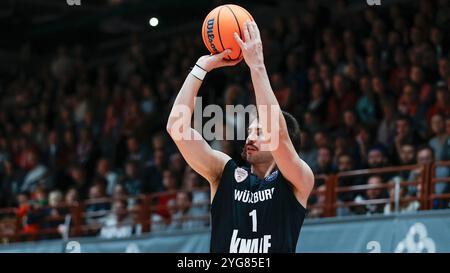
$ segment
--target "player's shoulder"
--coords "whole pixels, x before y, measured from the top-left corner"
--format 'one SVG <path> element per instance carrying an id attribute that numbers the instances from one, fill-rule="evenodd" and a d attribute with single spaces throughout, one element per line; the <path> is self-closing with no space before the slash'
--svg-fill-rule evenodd
<path id="1" fill-rule="evenodd" d="M 229 178 L 233 177 L 239 180 L 243 178 L 245 179 L 245 178 L 251 173 L 250 168 L 244 165 L 239 165 L 234 159 L 230 158 L 226 163 L 222 175 L 222 179 L 225 178 Z"/>
<path id="2" fill-rule="evenodd" d="M 249 172 L 250 169 L 248 167 L 239 165 L 234 159 L 230 158 L 226 163 L 224 168 L 224 172 L 235 172 L 235 170 L 239 169 L 244 171 Z"/>

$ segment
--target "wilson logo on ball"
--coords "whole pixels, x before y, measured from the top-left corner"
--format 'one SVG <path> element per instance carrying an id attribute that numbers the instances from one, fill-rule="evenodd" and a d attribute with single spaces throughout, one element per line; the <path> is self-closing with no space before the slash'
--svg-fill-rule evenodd
<path id="1" fill-rule="evenodd" d="M 214 18 L 209 20 L 208 19 L 207 26 L 207 35 L 209 43 L 212 49 L 215 53 L 218 53 L 218 51 L 216 47 L 213 42 L 214 40 L 214 30 L 213 32 L 214 24 Z"/>

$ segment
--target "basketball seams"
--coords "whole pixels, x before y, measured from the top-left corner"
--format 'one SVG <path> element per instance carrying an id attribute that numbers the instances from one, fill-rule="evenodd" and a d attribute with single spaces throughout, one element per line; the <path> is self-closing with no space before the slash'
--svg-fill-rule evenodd
<path id="1" fill-rule="evenodd" d="M 231 12 L 237 24 L 237 26 L 239 30 L 239 35 L 242 39 L 242 34 L 239 22 L 235 14 L 231 8 L 230 9 L 229 5 L 225 5 Z M 240 47 L 239 48 L 239 54 L 237 58 L 235 59 L 231 59 L 233 60 L 237 60 L 241 57 L 242 51 Z"/>
<path id="2" fill-rule="evenodd" d="M 219 27 L 220 21 L 220 14 L 221 10 L 223 7 L 222 5 L 219 9 L 217 17 L 217 32 L 218 30 L 219 41 L 222 47 L 222 51 L 226 50 L 225 49 L 223 45 L 220 33 L 220 25 Z M 224 59 L 230 60 L 232 58 L 228 57 Z"/>
<path id="3" fill-rule="evenodd" d="M 250 21 L 254 21 L 254 20 L 250 13 L 246 10 L 242 8 L 242 10 L 250 17 L 248 18 L 252 20 Z"/>

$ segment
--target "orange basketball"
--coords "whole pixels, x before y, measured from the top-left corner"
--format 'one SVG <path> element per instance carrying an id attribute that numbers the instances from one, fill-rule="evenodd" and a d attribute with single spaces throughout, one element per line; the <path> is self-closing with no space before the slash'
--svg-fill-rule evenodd
<path id="1" fill-rule="evenodd" d="M 202 37 L 205 44 L 209 51 L 214 54 L 219 53 L 226 49 L 231 49 L 233 52 L 225 57 L 226 60 L 236 60 L 242 58 L 242 52 L 234 37 L 234 32 L 238 33 L 244 42 L 243 24 L 249 19 L 253 21 L 253 18 L 247 10 L 237 5 L 228 4 L 226 5 L 218 6 L 207 15 L 202 26 Z"/>

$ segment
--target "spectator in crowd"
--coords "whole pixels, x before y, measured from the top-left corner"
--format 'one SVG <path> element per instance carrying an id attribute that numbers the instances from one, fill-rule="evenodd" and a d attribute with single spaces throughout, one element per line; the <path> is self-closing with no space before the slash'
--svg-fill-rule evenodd
<path id="1" fill-rule="evenodd" d="M 426 81 L 425 80 L 425 76 L 422 67 L 418 66 L 412 66 L 410 72 L 410 79 L 412 83 L 413 84 L 418 87 L 417 93 L 418 92 L 419 105 L 424 106 L 430 105 L 429 104 L 431 99 L 431 95 L 432 89 L 430 84 Z M 405 85 L 408 86 L 410 85 Z"/>
<path id="2" fill-rule="evenodd" d="M 318 121 L 322 122 L 325 120 L 326 108 L 327 107 L 326 102 L 324 91 L 321 82 L 317 81 L 312 84 L 311 90 L 310 93 L 311 99 L 307 107 L 307 110 L 311 112 L 314 116 L 318 117 Z"/>
<path id="3" fill-rule="evenodd" d="M 327 121 L 327 125 L 331 128 L 337 128 L 339 124 L 339 113 L 343 112 L 347 109 L 354 109 L 356 102 L 357 98 L 354 90 L 350 89 L 349 85 L 345 78 L 341 74 L 336 74 L 333 78 L 332 88 L 333 92 L 328 102 L 327 112 L 328 114 Z"/>
<path id="4" fill-rule="evenodd" d="M 26 191 L 30 192 L 35 190 L 38 185 L 44 186 L 48 186 L 50 185 L 46 185 L 46 180 L 45 182 L 47 172 L 47 168 L 42 164 L 39 161 L 38 155 L 34 153 L 30 153 L 28 158 L 29 170 L 26 174 L 24 178 L 23 183 L 21 187 L 21 191 Z"/>
<path id="5" fill-rule="evenodd" d="M 31 208 L 29 194 L 25 192 L 22 192 L 17 195 L 17 205 L 16 216 L 19 221 L 19 224 L 22 228 L 21 232 L 22 231 L 26 233 L 30 232 L 29 231 L 29 227 L 27 224 L 27 216 Z"/>
<path id="6" fill-rule="evenodd" d="M 329 146 L 331 145 L 329 136 L 329 132 L 323 129 L 319 129 L 321 130 L 317 130 L 314 134 L 314 143 L 317 148 L 319 148 Z"/>
<path id="7" fill-rule="evenodd" d="M 60 164 L 65 167 L 67 167 L 71 165 L 77 164 L 77 150 L 76 146 L 77 146 L 75 139 L 74 133 L 70 130 L 66 130 L 62 133 L 63 135 L 62 146 L 61 150 L 65 151 L 61 155 L 60 159 L 61 163 Z"/>
<path id="8" fill-rule="evenodd" d="M 450 110 L 448 106 L 449 104 L 450 106 L 450 94 L 448 90 L 448 88 L 446 84 L 441 84 L 443 85 L 438 85 L 436 89 L 435 102 L 428 110 L 427 113 L 427 122 L 429 123 L 431 119 L 431 117 L 435 115 L 435 114 L 439 114 L 443 116 L 443 117 L 448 116 L 450 115 Z"/>
<path id="9" fill-rule="evenodd" d="M 16 196 L 20 195 L 20 190 L 19 186 L 21 181 L 22 176 L 21 173 L 16 171 L 11 161 L 3 161 L 3 170 L 0 171 L 0 177 L 1 181 L 0 190 L 0 206 L 13 206 L 15 202 Z M 1 170 L 1 164 L 0 167 Z"/>
<path id="10" fill-rule="evenodd" d="M 416 151 L 415 146 L 409 143 L 405 143 L 401 145 L 400 154 L 399 156 L 400 160 L 399 165 L 401 166 L 412 165 L 416 164 Z M 405 171 L 401 171 L 400 176 L 402 179 L 406 180 L 408 179 L 410 175 L 410 171 L 406 170 Z"/>
<path id="11" fill-rule="evenodd" d="M 169 217 L 163 218 L 159 213 L 155 212 L 151 213 L 151 230 L 152 232 L 156 232 L 167 231 L 169 226 L 171 225 L 171 220 L 173 216 L 177 213 L 177 208 L 176 199 L 170 199 L 167 203 L 167 208 Z"/>
<path id="12" fill-rule="evenodd" d="M 124 185 L 120 183 L 118 183 L 114 186 L 113 190 L 112 197 L 113 200 L 120 199 L 127 199 L 128 195 L 128 193 Z"/>
<path id="13" fill-rule="evenodd" d="M 360 78 L 360 88 L 363 94 L 358 100 L 356 104 L 356 110 L 359 118 L 363 123 L 368 124 L 375 124 L 377 121 L 377 104 L 376 97 L 372 90 L 370 86 L 370 80 L 367 75 Z"/>
<path id="14" fill-rule="evenodd" d="M 23 230 L 25 235 L 29 236 L 33 239 L 37 236 L 41 227 L 49 224 L 45 218 L 47 215 L 47 208 L 48 202 L 47 193 L 42 186 L 38 185 L 34 191 L 31 196 L 31 200 L 29 201 L 30 205 L 25 218 L 25 222 Z"/>
<path id="15" fill-rule="evenodd" d="M 355 154 L 356 160 L 363 162 L 368 161 L 368 155 L 370 151 L 369 149 L 374 145 L 373 138 L 373 134 L 371 128 L 363 125 L 358 128 L 357 136 L 356 134 L 355 141 L 357 145 L 355 145 L 356 155 Z M 382 144 L 377 146 L 382 147 Z"/>
<path id="16" fill-rule="evenodd" d="M 388 165 L 388 159 L 386 153 L 386 151 L 383 146 L 374 146 L 369 150 L 367 160 L 367 166 L 369 169 L 376 168 L 380 168 L 384 167 Z"/>
<path id="17" fill-rule="evenodd" d="M 97 219 L 103 216 L 97 214 L 106 212 L 110 210 L 110 203 L 106 200 L 101 200 L 107 198 L 105 190 L 106 184 L 105 179 L 100 178 L 96 178 L 93 185 L 90 187 L 89 192 L 88 199 L 91 199 L 91 203 L 87 204 L 85 210 L 87 215 L 86 220 L 88 223 L 93 222 Z"/>
<path id="18" fill-rule="evenodd" d="M 138 170 L 138 164 L 136 161 L 130 160 L 125 165 L 125 175 L 122 180 L 122 184 L 124 185 L 127 191 L 131 196 L 135 196 L 140 194 L 143 193 L 143 186 L 144 188 L 143 182 L 139 175 Z"/>
<path id="19" fill-rule="evenodd" d="M 412 122 L 410 118 L 406 116 L 399 116 L 396 121 L 396 132 L 394 140 L 396 152 L 397 156 L 400 152 L 400 149 L 401 143 L 405 143 L 408 142 L 413 144 L 414 145 L 418 145 L 421 141 L 420 137 L 417 134 L 412 127 Z"/>
<path id="20" fill-rule="evenodd" d="M 113 189 L 116 184 L 118 180 L 118 176 L 115 172 L 110 169 L 110 164 L 106 158 L 101 158 L 97 163 L 97 175 L 100 177 L 105 179 L 107 183 L 106 187 L 106 191 L 107 195 L 111 196 L 113 191 Z"/>
<path id="21" fill-rule="evenodd" d="M 398 204 L 398 213 L 406 213 L 418 211 L 420 207 L 420 203 L 416 200 L 412 201 L 404 200 L 410 197 L 407 187 L 401 186 L 399 188 L 400 192 L 398 194 L 399 199 Z M 395 189 L 394 183 L 396 183 L 392 180 L 388 182 L 393 186 L 389 190 L 389 196 L 390 202 L 384 206 L 384 214 L 387 215 L 395 213 Z M 420 183 L 417 188 L 417 197 L 420 197 L 421 185 Z M 394 179 L 402 179 L 399 177 L 394 177 Z"/>
<path id="22" fill-rule="evenodd" d="M 177 182 L 177 188 L 181 187 L 184 172 L 186 167 L 186 163 L 184 159 L 181 154 L 177 152 L 178 153 L 174 153 L 170 156 L 169 161 L 170 167 L 174 174 L 175 174 Z"/>
<path id="23" fill-rule="evenodd" d="M 447 138 L 443 146 L 442 155 L 441 159 L 446 161 L 450 160 L 450 115 L 448 116 L 447 117 L 445 123 Z"/>
<path id="24" fill-rule="evenodd" d="M 315 135 L 317 133 L 322 133 L 323 131 L 320 127 L 318 121 L 318 117 L 316 117 L 313 113 L 309 111 L 305 111 L 303 115 L 303 120 L 302 127 Z"/>
<path id="25" fill-rule="evenodd" d="M 318 148 L 317 164 L 317 168 L 314 171 L 314 173 L 319 174 L 331 174 L 334 172 L 334 168 L 332 160 L 333 158 L 332 152 L 330 148 L 325 146 Z"/>
<path id="26" fill-rule="evenodd" d="M 337 162 L 337 170 L 339 173 L 344 172 L 350 171 L 354 169 L 354 164 L 353 159 L 351 155 L 347 153 L 343 153 L 338 157 Z M 339 180 L 339 187 L 350 187 L 356 185 L 361 184 L 360 180 L 357 178 L 353 177 L 349 176 L 351 177 L 341 177 Z M 341 201 L 349 201 L 354 200 L 355 196 L 355 192 L 343 192 L 338 195 L 338 199 Z"/>
<path id="27" fill-rule="evenodd" d="M 78 205 L 80 200 L 79 193 L 77 189 L 73 187 L 70 187 L 65 194 L 64 200 L 64 204 L 68 207 L 76 206 Z"/>
<path id="28" fill-rule="evenodd" d="M 411 181 L 420 181 L 422 172 L 425 165 L 430 164 L 434 161 L 435 157 L 433 148 L 427 145 L 423 145 L 418 147 L 416 156 L 417 164 L 423 165 L 417 169 L 412 171 L 408 180 Z M 447 177 L 450 175 L 449 168 L 444 166 L 439 166 L 441 167 L 436 167 L 435 172 L 435 178 L 441 178 Z M 445 183 L 436 183 L 434 189 L 435 193 L 439 194 L 444 192 L 445 187 Z M 410 191 L 414 191 L 411 193 L 415 193 L 414 189 L 410 189 Z"/>
<path id="29" fill-rule="evenodd" d="M 44 161 L 45 161 L 47 166 L 48 166 L 52 169 L 56 169 L 58 168 L 60 163 L 59 161 L 62 150 L 61 151 L 62 148 L 59 142 L 58 137 L 56 130 L 49 132 L 45 149 L 46 149 L 44 156 Z"/>
<path id="30" fill-rule="evenodd" d="M 40 223 L 40 227 L 44 229 L 56 229 L 60 226 L 64 224 L 65 220 L 65 216 L 71 211 L 66 207 L 64 205 L 64 199 L 63 193 L 57 190 L 49 193 L 48 202 L 48 206 L 43 208 L 42 209 L 39 221 Z M 47 235 L 46 238 L 52 238 L 55 236 Z"/>
<path id="31" fill-rule="evenodd" d="M 304 129 L 300 131 L 300 141 L 299 154 L 302 159 L 313 169 L 317 169 L 317 164 L 316 160 L 317 156 L 317 149 L 314 147 L 311 134 L 308 130 Z"/>
<path id="32" fill-rule="evenodd" d="M 131 136 L 127 138 L 127 154 L 126 159 L 128 160 L 132 160 L 136 162 L 145 162 L 149 159 L 147 159 L 147 155 L 145 150 L 139 143 L 135 136 Z"/>
<path id="33" fill-rule="evenodd" d="M 166 167 L 166 157 L 165 153 L 162 149 L 158 149 L 153 152 L 153 159 L 149 162 L 146 165 L 143 169 L 143 177 L 144 185 L 143 192 L 150 193 L 159 192 L 164 190 L 164 186 L 162 182 L 163 180 L 163 172 Z"/>
<path id="34" fill-rule="evenodd" d="M 127 200 L 119 199 L 115 201 L 114 200 L 112 213 L 102 220 L 103 225 L 100 231 L 100 237 L 105 239 L 120 238 L 127 238 L 136 235 L 136 228 L 130 215 L 127 208 L 128 207 Z"/>
<path id="35" fill-rule="evenodd" d="M 176 199 L 177 212 L 171 217 L 171 223 L 168 228 L 170 230 L 175 230 L 179 229 L 188 230 L 192 229 L 205 227 L 207 225 L 208 221 L 201 218 L 206 216 L 197 210 L 193 209 L 192 204 L 192 192 L 178 192 Z"/>
<path id="36" fill-rule="evenodd" d="M 37 205 L 36 207 L 44 207 L 48 205 L 48 199 L 47 192 L 43 186 L 38 185 L 35 190 L 35 191 L 31 193 L 31 195 L 33 203 Z"/>
<path id="37" fill-rule="evenodd" d="M 396 129 L 396 119 L 394 109 L 392 102 L 387 100 L 388 101 L 383 101 L 382 106 L 383 114 L 383 118 L 379 124 L 377 132 L 377 142 L 386 146 L 387 147 L 391 148 L 392 146 L 392 141 L 390 140 L 394 139 L 394 137 Z"/>
<path id="38" fill-rule="evenodd" d="M 370 188 L 366 190 L 365 194 L 361 194 L 356 196 L 354 202 L 358 203 L 362 203 L 367 200 L 383 199 L 387 197 L 387 192 L 385 188 L 383 188 L 385 184 L 382 177 L 377 175 L 369 177 L 367 184 Z M 365 214 L 367 215 L 383 213 L 384 204 L 366 204 L 356 207 L 354 211 L 358 214 Z"/>
<path id="39" fill-rule="evenodd" d="M 91 168 L 91 167 L 99 156 L 99 150 L 95 140 L 92 137 L 90 130 L 87 128 L 81 128 L 79 134 L 79 140 L 76 146 L 77 162 L 86 168 Z"/>
<path id="40" fill-rule="evenodd" d="M 142 94 L 141 105 L 140 103 L 141 110 L 144 114 L 149 115 L 153 114 L 156 110 L 156 97 L 153 89 L 148 85 L 144 85 L 142 89 Z"/>
<path id="41" fill-rule="evenodd" d="M 308 214 L 308 218 L 319 218 L 323 216 L 324 212 L 326 189 L 326 185 L 324 185 L 324 184 L 318 187 L 317 188 L 316 194 L 317 195 L 312 198 L 310 198 L 310 204 L 312 207 L 309 213 Z"/>
<path id="42" fill-rule="evenodd" d="M 208 184 L 204 184 L 204 187 L 201 186 L 201 182 L 202 178 L 195 172 L 189 167 L 186 168 L 183 181 L 183 185 L 182 189 L 191 193 L 192 195 L 192 212 L 198 212 L 198 214 L 208 215 L 208 210 L 210 201 L 209 192 L 207 185 Z"/>
<path id="43" fill-rule="evenodd" d="M 431 117 L 431 123 L 430 125 L 433 136 L 428 142 L 429 146 L 433 149 L 436 161 L 440 161 L 442 159 L 443 151 L 444 144 L 447 139 L 448 135 L 446 134 L 445 127 L 445 121 L 443 117 L 439 114 L 436 114 Z"/>
<path id="44" fill-rule="evenodd" d="M 87 197 L 89 184 L 88 184 L 85 171 L 80 165 L 72 165 L 74 166 L 70 167 L 69 173 L 71 181 L 70 182 L 69 187 L 72 187 L 76 189 L 81 199 L 85 199 Z"/>
<path id="45" fill-rule="evenodd" d="M 168 169 L 163 172 L 163 181 L 164 189 L 165 193 L 162 194 L 156 199 L 158 203 L 157 204 L 158 208 L 156 213 L 158 213 L 161 217 L 166 218 L 166 219 L 170 217 L 170 214 L 167 208 L 167 203 L 172 199 L 176 199 L 177 193 L 176 195 L 177 185 L 176 178 L 174 172 Z"/>
<path id="46" fill-rule="evenodd" d="M 352 110 L 345 110 L 342 114 L 342 124 L 339 128 L 338 133 L 342 133 L 340 134 L 345 135 L 349 138 L 354 140 L 357 135 L 358 123 L 357 117 L 354 111 Z"/>

